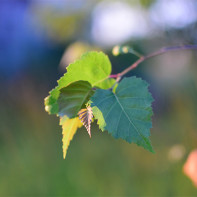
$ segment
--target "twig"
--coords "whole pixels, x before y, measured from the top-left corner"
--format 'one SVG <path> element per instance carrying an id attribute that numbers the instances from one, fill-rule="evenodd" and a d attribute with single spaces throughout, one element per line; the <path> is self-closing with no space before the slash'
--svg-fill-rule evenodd
<path id="1" fill-rule="evenodd" d="M 197 50 L 197 45 L 182 45 L 184 46 L 179 46 L 165 47 L 157 51 L 145 56 L 140 57 L 139 59 L 130 66 L 121 72 L 117 74 L 110 75 L 109 77 L 112 78 L 117 78 L 117 81 L 119 81 L 123 75 L 127 74 L 130 71 L 136 68 L 139 64 L 148 59 L 162 54 L 166 53 L 170 51 L 174 51 L 187 50 Z"/>

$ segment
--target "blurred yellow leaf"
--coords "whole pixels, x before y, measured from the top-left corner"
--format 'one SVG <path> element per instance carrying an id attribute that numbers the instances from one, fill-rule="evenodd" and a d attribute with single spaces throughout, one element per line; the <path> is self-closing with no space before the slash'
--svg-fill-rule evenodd
<path id="1" fill-rule="evenodd" d="M 70 142 L 73 138 L 73 137 L 75 134 L 78 128 L 79 128 L 83 125 L 82 124 L 78 117 L 71 119 L 67 119 L 69 118 L 65 116 L 61 118 L 60 119 L 60 125 L 62 125 L 62 132 L 63 136 L 62 140 L 63 144 L 63 158 L 65 159 Z"/>
<path id="2" fill-rule="evenodd" d="M 66 49 L 64 53 L 60 62 L 60 69 L 62 69 L 64 71 L 69 64 L 75 61 L 75 60 L 80 58 L 82 54 L 87 52 L 90 51 L 102 51 L 99 48 L 93 45 L 89 45 L 88 43 L 84 42 L 75 42 L 71 44 L 66 48 Z"/>

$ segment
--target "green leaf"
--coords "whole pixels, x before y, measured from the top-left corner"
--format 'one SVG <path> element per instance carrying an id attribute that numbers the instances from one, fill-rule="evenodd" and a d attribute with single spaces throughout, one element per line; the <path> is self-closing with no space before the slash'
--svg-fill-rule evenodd
<path id="1" fill-rule="evenodd" d="M 82 124 L 78 117 L 71 119 L 69 119 L 65 116 L 60 118 L 60 125 L 62 125 L 62 133 L 63 137 L 62 139 L 63 145 L 62 149 L 63 147 L 63 158 L 65 159 L 67 152 L 70 142 L 73 138 L 73 137 L 75 134 L 78 128 L 79 128 L 83 125 Z"/>
<path id="2" fill-rule="evenodd" d="M 92 109 L 92 111 L 94 115 L 95 119 L 99 120 L 97 121 L 97 125 L 98 124 L 100 129 L 103 131 L 105 130 L 106 124 L 105 120 L 102 113 L 98 108 L 99 107 L 94 106 Z"/>
<path id="3" fill-rule="evenodd" d="M 88 52 L 83 55 L 80 59 L 71 64 L 67 67 L 67 73 L 65 73 L 63 77 L 61 77 L 56 88 L 51 91 L 49 96 L 45 98 L 45 110 L 50 114 L 54 114 L 58 113 L 59 109 L 59 107 L 57 101 L 58 98 L 60 93 L 60 89 L 64 88 L 65 87 L 69 84 L 73 82 L 81 80 L 88 81 L 91 85 L 93 87 L 98 87 L 104 89 L 106 89 L 111 88 L 115 81 L 114 79 L 108 78 L 111 72 L 111 64 L 108 58 L 104 53 L 100 52 Z"/>
<path id="4" fill-rule="evenodd" d="M 154 152 L 152 148 L 151 144 L 149 140 L 150 133 L 150 129 L 152 126 L 151 116 L 153 115 L 151 104 L 153 100 L 151 95 L 148 90 L 148 84 L 144 81 L 138 78 L 134 77 L 124 78 L 119 84 L 114 92 L 107 90 L 97 89 L 91 100 L 92 101 L 91 105 L 94 109 L 95 105 L 101 112 L 106 124 L 105 128 L 113 137 L 117 138 L 121 138 L 125 140 L 130 143 L 133 142 L 140 146 L 142 146 L 149 151 Z M 102 118 L 98 112 L 93 111 L 94 116 L 98 119 L 98 122 L 102 120 Z"/>
<path id="5" fill-rule="evenodd" d="M 63 116 L 65 115 L 70 118 L 73 118 L 77 116 L 77 114 L 81 109 L 86 107 L 85 105 L 88 101 L 91 96 L 92 96 L 94 92 L 90 83 L 86 81 L 76 81 L 61 89 L 59 97 L 57 101 L 59 108 L 58 116 Z"/>
<path id="6" fill-rule="evenodd" d="M 103 132 L 105 129 L 106 124 L 102 113 L 98 108 L 99 107 L 94 106 L 93 108 L 92 106 L 92 110 L 94 117 L 94 119 L 97 119 L 97 123 L 99 127 Z M 87 104 L 91 106 L 92 102 L 90 99 Z"/>

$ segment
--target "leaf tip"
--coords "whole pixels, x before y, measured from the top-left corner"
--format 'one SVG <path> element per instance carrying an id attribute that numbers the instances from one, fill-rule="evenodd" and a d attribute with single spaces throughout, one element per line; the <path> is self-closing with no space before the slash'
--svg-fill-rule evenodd
<path id="1" fill-rule="evenodd" d="M 88 131 L 89 136 L 91 139 L 91 131 Z"/>

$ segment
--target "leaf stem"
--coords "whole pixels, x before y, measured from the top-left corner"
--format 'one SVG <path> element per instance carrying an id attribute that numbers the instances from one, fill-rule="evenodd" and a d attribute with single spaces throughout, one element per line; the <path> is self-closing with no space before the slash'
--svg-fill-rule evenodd
<path id="1" fill-rule="evenodd" d="M 121 77 L 137 67 L 139 64 L 148 59 L 162 54 L 166 53 L 170 51 L 174 51 L 187 50 L 197 50 L 197 45 L 185 45 L 181 46 L 177 46 L 167 47 L 162 48 L 159 50 L 145 56 L 142 56 L 135 62 L 130 66 L 121 72 L 117 74 L 113 74 L 108 77 L 112 78 L 117 78 L 118 80 L 119 81 Z"/>

